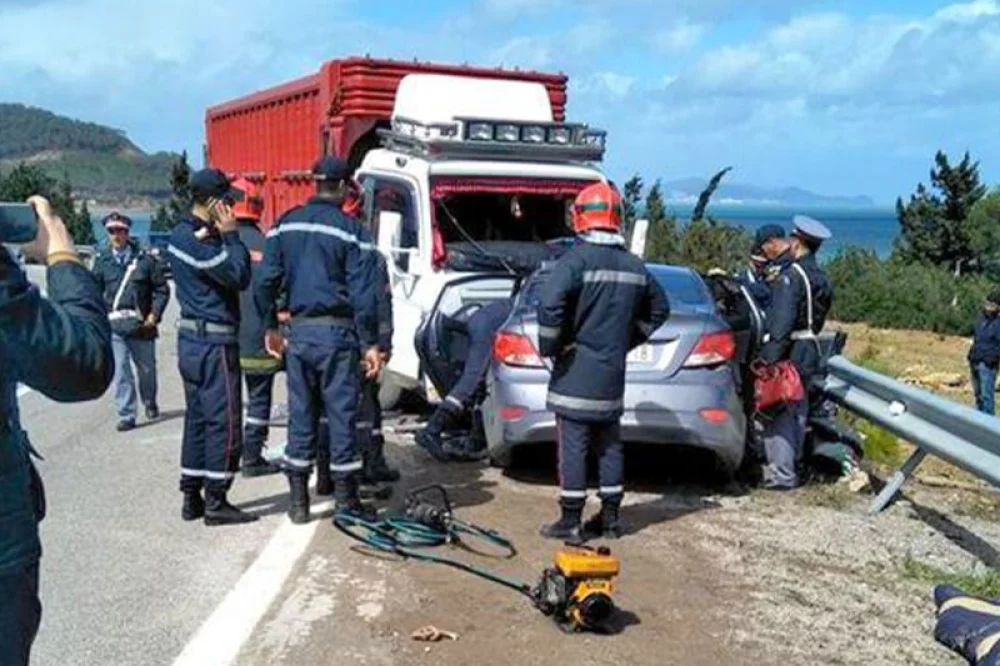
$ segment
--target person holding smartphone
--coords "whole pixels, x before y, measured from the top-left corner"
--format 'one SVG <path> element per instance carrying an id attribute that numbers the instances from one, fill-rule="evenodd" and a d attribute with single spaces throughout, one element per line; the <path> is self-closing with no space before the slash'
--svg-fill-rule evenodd
<path id="1" fill-rule="evenodd" d="M 31 457 L 38 457 L 20 423 L 17 396 L 19 382 L 58 402 L 77 402 L 98 399 L 110 385 L 114 369 L 110 327 L 100 286 L 81 261 L 63 221 L 53 213 L 48 200 L 35 196 L 30 201 L 37 217 L 34 242 L 25 248 L 29 255 L 47 264 L 47 299 L 29 280 L 6 248 L 0 244 L 0 592 L 0 666 L 26 666 L 42 615 L 38 592 L 41 549 L 38 526 L 45 514 L 44 490 Z"/>
<path id="2" fill-rule="evenodd" d="M 182 448 L 180 489 L 184 495 L 182 518 L 187 521 L 202 519 L 208 526 L 252 522 L 258 517 L 243 512 L 228 502 L 227 494 L 238 469 L 242 447 L 242 402 L 238 336 L 240 324 L 240 292 L 251 283 L 251 262 L 248 250 L 240 239 L 237 219 L 231 207 L 245 195 L 233 187 L 221 170 L 205 169 L 192 174 L 190 190 L 193 202 L 190 215 L 180 220 L 172 231 L 167 250 L 181 311 L 178 326 L 178 363 L 185 390 L 186 407 Z"/>

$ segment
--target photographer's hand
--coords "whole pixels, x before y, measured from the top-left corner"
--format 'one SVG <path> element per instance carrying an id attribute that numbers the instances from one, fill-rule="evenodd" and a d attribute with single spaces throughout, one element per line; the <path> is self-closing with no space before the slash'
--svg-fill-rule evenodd
<path id="1" fill-rule="evenodd" d="M 38 217 L 38 230 L 35 241 L 24 246 L 25 254 L 50 265 L 62 261 L 68 260 L 80 262 L 73 240 L 63 221 L 53 212 L 49 201 L 42 196 L 33 196 L 27 200 L 34 208 Z"/>

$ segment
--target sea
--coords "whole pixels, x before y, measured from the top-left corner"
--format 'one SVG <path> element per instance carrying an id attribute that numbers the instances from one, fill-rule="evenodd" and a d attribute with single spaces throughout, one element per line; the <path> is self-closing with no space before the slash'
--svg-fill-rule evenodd
<path id="1" fill-rule="evenodd" d="M 831 207 L 792 207 L 776 205 L 720 204 L 709 206 L 707 214 L 717 219 L 742 226 L 752 233 L 761 226 L 774 223 L 790 228 L 793 215 L 799 214 L 809 215 L 825 224 L 832 231 L 832 239 L 821 249 L 825 258 L 833 258 L 842 247 L 856 246 L 872 250 L 882 257 L 886 257 L 890 254 L 899 229 L 894 207 L 865 207 L 861 208 Z M 123 210 L 133 221 L 133 235 L 144 241 L 148 238 L 151 215 L 150 210 Z M 693 206 L 684 204 L 668 205 L 668 210 L 684 223 L 690 219 Z M 106 243 L 106 236 L 99 222 L 110 210 L 95 210 L 93 214 L 95 233 L 99 245 Z"/>

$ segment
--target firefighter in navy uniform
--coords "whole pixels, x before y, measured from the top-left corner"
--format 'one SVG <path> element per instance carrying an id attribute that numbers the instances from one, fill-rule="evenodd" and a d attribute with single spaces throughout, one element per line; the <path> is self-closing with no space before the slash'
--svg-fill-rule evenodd
<path id="1" fill-rule="evenodd" d="M 240 329 L 239 334 L 240 362 L 247 393 L 247 403 L 243 436 L 243 450 L 241 470 L 244 477 L 255 477 L 278 473 L 281 468 L 263 458 L 263 450 L 268 436 L 275 374 L 282 369 L 281 359 L 269 353 L 265 346 L 266 324 L 256 305 L 254 287 L 264 256 L 265 237 L 259 227 L 263 210 L 263 202 L 257 185 L 241 177 L 232 183 L 233 188 L 243 192 L 244 198 L 233 206 L 233 212 L 237 219 L 239 237 L 249 252 L 251 263 L 251 284 L 240 292 Z"/>
<path id="2" fill-rule="evenodd" d="M 38 457 L 20 423 L 17 395 L 18 383 L 30 387 L 58 402 L 75 402 L 99 399 L 111 383 L 114 367 L 110 328 L 100 286 L 83 264 L 62 221 L 52 213 L 48 200 L 33 196 L 31 200 L 38 217 L 38 234 L 28 253 L 46 263 L 47 298 L 32 284 L 6 247 L 0 245 L 0 593 L 0 666 L 27 666 L 42 614 L 38 593 L 41 546 L 38 527 L 46 512 L 43 487 L 31 457 Z M 44 417 L 57 417 L 58 411 L 48 411 Z"/>
<path id="3" fill-rule="evenodd" d="M 227 494 L 238 469 L 242 445 L 242 403 L 239 357 L 240 294 L 251 282 L 251 262 L 246 246 L 241 242 L 232 206 L 243 198 L 243 193 L 232 188 L 226 174 L 214 168 L 195 172 L 189 182 L 193 202 L 191 214 L 178 221 L 171 234 L 167 249 L 180 308 L 178 327 L 178 366 L 184 384 L 186 407 L 182 451 L 180 488 L 184 495 L 182 517 L 189 522 L 203 517 L 206 525 L 221 525 L 256 521 L 257 517 L 241 511 L 228 502 Z"/>
<path id="4" fill-rule="evenodd" d="M 644 341 L 669 318 L 669 306 L 665 293 L 640 259 L 629 252 L 621 235 L 621 197 L 616 190 L 604 182 L 584 188 L 572 206 L 573 227 L 583 241 L 558 260 L 542 288 L 538 309 L 539 339 L 541 355 L 555 359 L 546 404 L 557 416 L 561 520 L 542 529 L 544 537 L 574 542 L 593 536 L 616 538 L 623 534 L 618 512 L 624 495 L 624 463 L 618 423 L 623 412 L 627 353 Z M 598 453 L 601 512 L 580 529 L 587 493 L 587 456 L 589 449 Z"/>
<path id="5" fill-rule="evenodd" d="M 811 380 L 820 370 L 821 352 L 817 336 L 824 326 L 833 298 L 833 285 L 817 263 L 816 254 L 823 242 L 831 237 L 829 230 L 817 220 L 803 216 L 794 216 L 792 233 L 786 244 L 788 261 L 774 283 L 771 305 L 767 314 L 767 334 L 759 356 L 760 361 L 771 364 L 787 359 L 793 362 L 806 390 L 807 398 L 798 402 L 780 405 L 762 414 L 764 447 L 767 463 L 764 472 L 764 486 L 776 490 L 792 489 L 800 484 L 798 466 L 802 459 L 809 411 L 808 397 Z"/>
<path id="6" fill-rule="evenodd" d="M 416 443 L 439 462 L 447 462 L 453 460 L 477 460 L 485 454 L 485 441 L 481 434 L 480 414 L 476 406 L 482 394 L 482 386 L 492 357 L 493 341 L 496 332 L 508 318 L 512 309 L 512 300 L 506 299 L 488 304 L 474 313 L 468 321 L 469 348 L 461 375 L 442 402 L 435 410 L 424 429 L 416 435 Z M 456 447 L 450 442 L 442 442 L 442 436 L 455 425 L 464 414 L 471 410 L 474 420 L 472 432 L 461 447 Z"/>
<path id="7" fill-rule="evenodd" d="M 282 460 L 290 485 L 290 517 L 295 524 L 309 521 L 308 479 L 315 457 L 320 416 L 328 419 L 330 463 L 338 512 L 373 520 L 375 512 L 359 500 L 359 477 L 363 467 L 356 443 L 356 427 L 359 392 L 359 352 L 362 348 L 367 377 L 374 380 L 382 369 L 382 358 L 377 343 L 376 267 L 375 250 L 366 231 L 357 221 L 343 214 L 341 207 L 347 190 L 348 168 L 344 161 L 326 156 L 312 168 L 316 183 L 316 194 L 305 205 L 289 210 L 267 234 L 264 269 L 257 288 L 258 305 L 266 314 L 271 329 L 275 328 L 274 302 L 283 282 L 286 286 L 289 313 L 288 345 L 285 357 L 289 399 L 289 424 L 288 443 Z"/>
<path id="8" fill-rule="evenodd" d="M 391 495 L 391 489 L 381 484 L 399 482 L 401 474 L 387 464 L 384 452 L 385 442 L 382 430 L 382 409 L 379 400 L 379 383 L 374 379 L 369 379 L 362 374 L 356 431 L 358 436 L 357 445 L 364 464 L 360 478 L 360 490 L 362 497 L 386 499 Z M 388 363 L 392 350 L 393 323 L 392 292 L 385 258 L 379 253 L 375 253 L 377 282 L 376 287 L 378 331 L 378 347 L 384 364 Z M 317 470 L 316 493 L 320 495 L 330 495 L 334 491 L 329 466 L 329 433 L 328 420 L 324 415 L 320 420 L 317 448 Z M 357 220 L 363 204 L 362 189 L 354 182 L 349 180 L 347 193 L 340 210 L 346 215 Z"/>

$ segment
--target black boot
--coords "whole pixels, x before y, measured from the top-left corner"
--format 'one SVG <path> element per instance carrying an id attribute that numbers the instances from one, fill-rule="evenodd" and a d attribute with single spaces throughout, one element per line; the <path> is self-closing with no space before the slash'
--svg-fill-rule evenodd
<path id="1" fill-rule="evenodd" d="M 583 527 L 583 535 L 588 539 L 602 538 L 611 540 L 620 539 L 624 532 L 620 519 L 620 508 L 622 500 L 621 495 L 613 498 L 603 498 L 601 511 L 585 523 Z"/>
<path id="2" fill-rule="evenodd" d="M 241 472 L 244 477 L 249 478 L 271 475 L 279 473 L 282 469 L 277 465 L 268 461 L 261 456 L 254 458 L 248 458 L 243 461 L 241 468 Z"/>
<path id="3" fill-rule="evenodd" d="M 443 406 L 439 406 L 428 421 L 424 429 L 417 434 L 415 438 L 416 443 L 439 462 L 448 462 L 450 458 L 442 446 L 442 435 L 454 421 L 454 414 Z"/>
<path id="4" fill-rule="evenodd" d="M 182 512 L 182 519 L 185 521 L 192 521 L 197 520 L 203 517 L 205 513 L 205 503 L 200 490 L 186 490 L 184 494 Z"/>
<path id="5" fill-rule="evenodd" d="M 290 490 L 290 494 L 288 514 L 293 524 L 304 524 L 310 521 L 310 501 L 308 489 L 308 474 L 296 473 L 287 473 Z"/>
<path id="6" fill-rule="evenodd" d="M 337 477 L 334 484 L 334 493 L 336 501 L 335 520 L 337 516 L 374 523 L 377 519 L 377 511 L 372 507 L 361 502 L 359 491 L 359 482 L 357 473 Z"/>
<path id="7" fill-rule="evenodd" d="M 381 435 L 374 435 L 369 439 L 368 448 L 368 454 L 364 455 L 365 467 L 364 473 L 366 481 L 373 483 L 396 483 L 402 478 L 399 471 L 389 466 L 385 458 L 384 451 L 385 442 Z"/>
<path id="8" fill-rule="evenodd" d="M 472 429 L 468 435 L 454 438 L 444 442 L 443 448 L 452 460 L 463 462 L 478 462 L 488 457 L 487 444 L 480 411 L 476 410 L 473 416 Z"/>
<path id="9" fill-rule="evenodd" d="M 316 472 L 316 482 L 315 491 L 318 496 L 329 496 L 333 494 L 334 488 L 328 461 L 323 465 L 318 458 Z"/>
<path id="10" fill-rule="evenodd" d="M 544 526 L 541 531 L 541 535 L 546 538 L 563 541 L 570 544 L 578 545 L 583 543 L 581 528 L 582 515 L 586 499 L 568 498 L 560 498 L 561 517 L 558 522 Z"/>
<path id="11" fill-rule="evenodd" d="M 256 522 L 259 517 L 242 511 L 228 502 L 225 489 L 206 489 L 205 508 L 204 519 L 206 526 L 215 526 Z"/>

